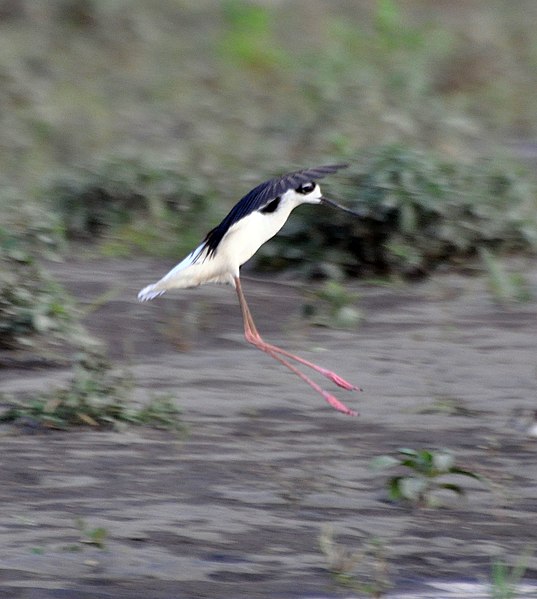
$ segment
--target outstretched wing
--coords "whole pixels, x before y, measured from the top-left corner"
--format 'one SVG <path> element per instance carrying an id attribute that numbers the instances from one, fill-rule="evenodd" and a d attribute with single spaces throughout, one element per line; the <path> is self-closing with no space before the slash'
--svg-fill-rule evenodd
<path id="1" fill-rule="evenodd" d="M 306 183 L 315 181 L 348 166 L 347 164 L 338 164 L 317 167 L 301 170 L 268 180 L 254 188 L 237 203 L 219 225 L 214 228 L 206 235 L 204 241 L 208 256 L 214 254 L 220 242 L 231 226 L 253 212 L 260 209 L 276 198 L 290 189 L 295 189 Z"/>

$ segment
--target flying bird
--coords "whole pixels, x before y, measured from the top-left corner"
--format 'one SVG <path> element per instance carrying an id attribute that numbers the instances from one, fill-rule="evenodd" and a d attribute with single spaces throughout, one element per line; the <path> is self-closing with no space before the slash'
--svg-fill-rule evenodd
<path id="1" fill-rule="evenodd" d="M 157 282 L 142 289 L 137 296 L 140 301 L 152 300 L 172 288 L 192 288 L 208 283 L 222 283 L 232 285 L 236 290 L 243 318 L 245 338 L 248 342 L 269 355 L 297 375 L 319 394 L 335 409 L 345 414 L 354 416 L 358 413 L 349 408 L 298 369 L 290 360 L 312 369 L 342 388 L 348 390 L 361 390 L 335 373 L 265 341 L 258 332 L 243 292 L 240 277 L 240 267 L 252 257 L 259 248 L 282 228 L 293 209 L 302 204 L 323 204 L 342 210 L 355 216 L 360 215 L 322 196 L 317 180 L 348 166 L 344 164 L 335 164 L 296 171 L 267 181 L 254 188 L 237 203 L 220 223 L 207 234 L 199 246 Z"/>

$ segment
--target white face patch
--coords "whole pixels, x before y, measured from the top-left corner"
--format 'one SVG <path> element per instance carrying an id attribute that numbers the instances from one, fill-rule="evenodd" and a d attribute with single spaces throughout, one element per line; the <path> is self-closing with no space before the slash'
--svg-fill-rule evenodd
<path id="1" fill-rule="evenodd" d="M 316 204 L 320 203 L 321 196 L 322 196 L 320 188 L 318 184 L 313 182 L 313 188 L 305 193 L 303 188 L 308 189 L 305 185 L 299 193 L 295 190 L 290 190 L 283 195 L 289 194 L 294 200 L 297 205 L 304 203 L 309 203 Z"/>
<path id="2" fill-rule="evenodd" d="M 313 190 L 309 196 L 313 201 L 314 199 L 314 203 L 319 203 L 322 196 L 321 190 L 319 185 L 315 183 L 315 186 Z"/>
<path id="3" fill-rule="evenodd" d="M 285 205 L 291 206 L 291 210 L 303 203 L 318 204 L 321 202 L 321 191 L 319 185 L 316 183 L 311 192 L 305 194 L 303 193 L 299 193 L 295 190 L 291 189 L 282 194 L 279 209 L 280 209 Z"/>

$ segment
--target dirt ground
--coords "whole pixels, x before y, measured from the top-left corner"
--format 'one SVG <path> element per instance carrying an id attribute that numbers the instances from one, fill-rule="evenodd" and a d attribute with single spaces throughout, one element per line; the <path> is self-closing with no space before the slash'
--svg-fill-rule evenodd
<path id="1" fill-rule="evenodd" d="M 442 274 L 418 285 L 382 287 L 348 284 L 358 294 L 365 321 L 353 332 L 306 327 L 299 319 L 304 284 L 245 278 L 244 287 L 258 325 L 267 338 L 328 367 L 363 387 L 363 393 L 354 394 L 335 388 L 336 395 L 361 413 L 356 419 L 336 413 L 296 377 L 244 342 L 240 315 L 233 290 L 221 286 L 178 292 L 142 306 L 134 299 L 138 289 L 163 274 L 169 265 L 150 261 L 87 261 L 51 266 L 55 276 L 88 308 L 87 327 L 107 343 L 112 358 L 127 364 L 136 380 L 135 399 L 144 401 L 153 394 L 172 393 L 189 429 L 185 435 L 132 427 L 124 432 L 48 432 L 4 425 L 1 429 L 2 464 L 0 475 L 0 598 L 168 599 L 179 598 L 308 598 L 360 596 L 330 576 L 327 557 L 319 550 L 319 536 L 330 528 L 340 548 L 356 553 L 376 537 L 386 557 L 380 564 L 355 566 L 356 582 L 377 566 L 388 570 L 394 596 L 477 597 L 474 587 L 454 586 L 453 581 L 484 582 L 490 579 L 491 560 L 501 556 L 513 561 L 537 540 L 537 439 L 527 435 L 516 416 L 531 414 L 537 406 L 537 302 L 501 306 L 494 302 L 484 279 Z M 491 484 L 459 480 L 468 492 L 465 501 L 447 497 L 448 506 L 440 509 L 411 508 L 387 502 L 385 484 L 389 473 L 370 469 L 370 459 L 402 448 L 449 448 L 459 465 L 485 475 Z M 22 362 L 0 370 L 1 391 L 20 392 L 57 384 L 68 370 Z M 104 549 L 80 542 L 79 519 L 89 531 L 102 526 L 107 532 Z M 528 559 L 526 581 L 537 580 L 537 554 Z M 537 297 L 537 268 L 522 266 Z M 526 587 L 524 597 L 537 597 L 537 588 Z"/>

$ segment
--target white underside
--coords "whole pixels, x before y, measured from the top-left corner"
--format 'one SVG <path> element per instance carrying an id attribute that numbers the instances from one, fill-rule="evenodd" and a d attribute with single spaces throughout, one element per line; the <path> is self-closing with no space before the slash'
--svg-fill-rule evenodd
<path id="1" fill-rule="evenodd" d="M 240 266 L 250 259 L 261 246 L 278 232 L 286 221 L 291 211 L 298 203 L 288 202 L 275 212 L 270 214 L 264 214 L 257 212 L 253 212 L 233 225 L 224 236 L 217 248 L 215 254 L 209 257 L 202 244 L 192 252 L 161 279 L 157 282 L 142 289 L 138 295 L 139 301 L 147 301 L 159 296 L 169 289 L 195 287 L 209 283 L 221 283 L 234 285 L 234 278 L 239 275 Z"/>

